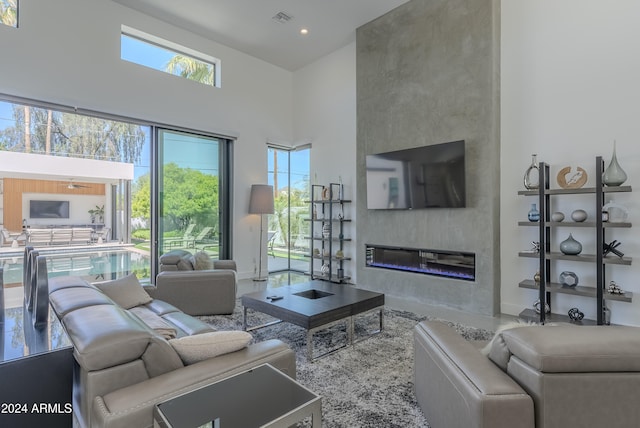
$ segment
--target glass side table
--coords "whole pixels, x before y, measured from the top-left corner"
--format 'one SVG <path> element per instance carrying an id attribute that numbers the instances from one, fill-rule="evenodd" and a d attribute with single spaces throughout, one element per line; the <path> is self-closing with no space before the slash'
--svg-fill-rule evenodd
<path id="1" fill-rule="evenodd" d="M 254 427 L 275 428 L 286 428 L 311 416 L 312 428 L 321 428 L 321 397 L 312 392 L 269 364 L 265 364 L 179 396 L 155 406 L 154 413 L 154 426 L 165 428 L 191 427 L 206 428 L 250 428 Z"/>

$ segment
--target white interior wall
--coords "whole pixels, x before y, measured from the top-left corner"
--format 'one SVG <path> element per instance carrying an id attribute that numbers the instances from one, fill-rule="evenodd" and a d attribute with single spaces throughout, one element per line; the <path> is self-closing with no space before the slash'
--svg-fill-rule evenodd
<path id="1" fill-rule="evenodd" d="M 234 253 L 242 277 L 251 274 L 256 263 L 259 219 L 246 214 L 250 184 L 266 182 L 266 141 L 311 141 L 313 145 L 311 165 L 312 179 L 321 184 L 342 176 L 348 197 L 355 197 L 355 43 L 342 49 L 293 74 L 203 38 L 109 2 L 94 0 L 62 0 L 55 2 L 21 2 L 21 29 L 0 26 L 0 48 L 4 54 L 0 92 L 201 130 L 238 135 L 235 154 Z M 579 165 L 591 172 L 597 155 L 610 159 L 613 138 L 617 140 L 619 160 L 630 177 L 627 183 L 640 191 L 637 173 L 640 163 L 638 112 L 640 59 L 639 55 L 640 29 L 635 21 L 640 12 L 640 3 L 630 0 L 603 2 L 596 0 L 535 1 L 511 0 L 502 2 L 501 73 L 501 218 L 502 312 L 516 314 L 536 300 L 535 291 L 518 289 L 518 281 L 535 274 L 535 260 L 517 258 L 517 251 L 529 248 L 529 242 L 535 238 L 535 229 L 518 227 L 517 222 L 524 219 L 532 201 L 516 194 L 522 187 L 522 176 L 534 152 L 551 165 L 552 178 L 565 165 Z M 209 88 L 119 60 L 118 38 L 121 23 L 222 58 L 222 89 Z M 607 276 L 637 295 L 633 304 L 611 302 L 613 322 L 640 325 L 640 287 L 635 280 L 639 270 L 638 262 L 628 267 L 607 267 Z M 608 234 L 608 239 L 619 239 L 626 256 L 639 257 L 640 226 Z M 596 315 L 593 299 L 556 296 L 553 309 L 559 312 L 577 306 L 589 317 Z M 564 262 L 553 270 L 574 270 L 586 285 L 594 275 L 592 265 Z M 569 196 L 558 203 L 565 214 L 579 207 L 593 215 L 589 200 Z M 615 201 L 628 206 L 631 222 L 638 224 L 638 193 L 615 196 Z M 586 249 L 592 243 L 587 231 L 579 232 Z M 594 184 L 592 175 L 587 186 Z"/>
<path id="2" fill-rule="evenodd" d="M 99 0 L 61 0 L 55 1 L 20 2 L 20 29 L 0 25 L 0 50 L 2 54 L 1 93 L 197 130 L 236 136 L 233 216 L 234 232 L 234 257 L 237 261 L 240 276 L 251 276 L 257 261 L 259 218 L 247 215 L 250 184 L 266 182 L 266 153 L 265 142 L 269 140 L 292 141 L 292 73 L 112 2 Z M 120 31 L 123 24 L 219 58 L 222 63 L 222 88 L 213 88 L 120 60 Z"/>
<path id="3" fill-rule="evenodd" d="M 606 266 L 607 280 L 613 279 L 625 290 L 635 292 L 634 303 L 609 302 L 614 323 L 640 325 L 640 285 L 637 280 L 640 273 L 640 197 L 640 145 L 638 139 L 640 132 L 640 84 L 638 80 L 640 73 L 640 28 L 636 23 L 640 12 L 640 3 L 632 0 L 615 0 L 607 2 L 596 0 L 537 0 L 510 0 L 502 2 L 501 72 L 501 248 L 502 283 L 501 290 L 502 312 L 516 314 L 537 300 L 537 291 L 517 288 L 520 280 L 533 277 L 536 270 L 536 260 L 517 257 L 517 251 L 529 249 L 531 240 L 537 240 L 537 228 L 518 227 L 516 222 L 524 220 L 534 198 L 516 195 L 523 188 L 523 173 L 530 163 L 532 153 L 537 153 L 539 161 L 550 163 L 551 186 L 557 188 L 556 175 L 563 166 L 583 166 L 590 176 L 586 186 L 594 186 L 595 156 L 602 155 L 608 164 L 611 157 L 613 140 L 617 140 L 618 160 L 630 177 L 626 184 L 633 187 L 634 193 L 614 195 L 611 199 L 629 208 L 633 228 L 606 232 L 606 242 L 615 239 L 622 241 L 620 249 L 625 255 L 636 259 L 631 266 Z M 578 307 L 588 318 L 596 318 L 595 299 L 553 294 L 553 312 L 566 314 L 571 307 Z M 593 196 L 554 196 L 557 208 L 567 214 L 582 207 L 593 220 L 595 200 Z M 557 251 L 559 242 L 572 232 L 574 237 L 583 243 L 584 253 L 595 254 L 595 230 L 559 228 L 551 249 Z M 565 270 L 575 271 L 584 285 L 594 284 L 595 268 L 594 264 L 559 261 L 552 264 L 554 276 Z"/>
<path id="4" fill-rule="evenodd" d="M 298 142 L 312 142 L 310 173 L 312 184 L 327 185 L 332 182 L 337 183 L 342 179 L 346 199 L 351 199 L 352 203 L 344 205 L 346 218 L 355 220 L 356 150 L 356 51 L 354 42 L 295 72 L 293 77 L 294 111 L 293 115 L 294 131 L 294 140 Z M 354 240 L 345 244 L 345 256 L 354 258 L 350 261 L 345 261 L 345 275 L 354 277 L 355 271 L 357 242 L 355 238 L 355 222 L 345 223 L 345 236 Z"/>

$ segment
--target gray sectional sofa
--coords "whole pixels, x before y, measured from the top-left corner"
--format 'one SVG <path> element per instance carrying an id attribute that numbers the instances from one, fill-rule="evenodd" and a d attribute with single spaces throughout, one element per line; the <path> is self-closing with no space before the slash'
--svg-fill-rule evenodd
<path id="1" fill-rule="evenodd" d="M 585 427 L 627 428 L 640 426 L 640 408 L 637 403 L 640 389 L 640 328 L 624 326 L 575 326 L 570 324 L 551 326 L 523 326 L 500 331 L 489 346 L 488 356 L 450 327 L 437 321 L 424 321 L 414 328 L 415 356 L 414 378 L 416 398 L 432 428 L 552 428 Z"/>
<path id="2" fill-rule="evenodd" d="M 153 427 L 153 408 L 155 404 L 267 362 L 295 379 L 296 371 L 294 352 L 285 344 L 278 340 L 251 343 L 235 351 L 202 359 L 198 362 L 185 361 L 184 355 L 164 335 L 169 328 L 177 338 L 205 338 L 211 334 L 212 327 L 186 314 L 171 304 L 136 291 L 132 303 L 123 306 L 115 302 L 123 299 L 119 296 L 108 297 L 105 284 L 100 285 L 104 291 L 78 277 L 55 277 L 49 279 L 49 295 L 51 307 L 64 326 L 73 344 L 75 361 L 73 395 L 74 416 L 79 427 Z M 148 320 L 148 316 L 164 325 L 164 330 Z M 131 302 L 131 293 L 125 298 Z M 198 295 L 190 295 L 196 300 Z"/>

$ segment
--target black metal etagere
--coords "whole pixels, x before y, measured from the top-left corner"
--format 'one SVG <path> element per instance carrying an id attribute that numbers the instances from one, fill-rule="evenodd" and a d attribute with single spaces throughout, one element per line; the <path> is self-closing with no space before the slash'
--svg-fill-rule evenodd
<path id="1" fill-rule="evenodd" d="M 528 222 L 519 222 L 520 226 L 539 226 L 539 253 L 520 252 L 518 256 L 539 258 L 540 283 L 526 279 L 518 283 L 521 288 L 538 289 L 539 314 L 528 308 L 521 313 L 521 317 L 535 320 L 543 324 L 548 321 L 568 321 L 570 317 L 553 313 L 547 314 L 545 308 L 551 308 L 551 295 L 557 293 L 596 298 L 596 320 L 582 320 L 584 324 L 594 323 L 599 325 L 606 324 L 606 300 L 632 302 L 632 292 L 621 294 L 611 294 L 606 291 L 606 265 L 631 265 L 631 257 L 605 257 L 604 250 L 606 228 L 629 228 L 632 224 L 625 222 L 603 222 L 602 213 L 606 193 L 632 192 L 631 186 L 605 186 L 602 181 L 604 162 L 601 156 L 597 156 L 595 168 L 595 188 L 550 189 L 549 165 L 543 162 L 539 162 L 539 189 L 521 191 L 517 194 L 528 196 L 538 196 L 540 217 L 538 223 Z M 579 223 L 563 222 L 555 222 L 551 221 L 552 204 L 551 195 L 595 194 L 595 221 Z M 596 240 L 595 254 L 566 255 L 558 252 L 552 252 L 551 246 L 552 230 L 557 227 L 572 227 L 595 228 Z M 563 260 L 596 263 L 595 286 L 580 286 L 569 288 L 551 280 L 552 269 L 551 260 Z"/>

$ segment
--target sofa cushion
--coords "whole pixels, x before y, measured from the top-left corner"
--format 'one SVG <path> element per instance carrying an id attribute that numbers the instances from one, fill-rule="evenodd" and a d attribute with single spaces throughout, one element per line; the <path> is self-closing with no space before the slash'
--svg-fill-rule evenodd
<path id="1" fill-rule="evenodd" d="M 174 312 L 180 312 L 180 310 L 174 306 L 162 300 L 157 299 L 153 299 L 153 301 L 145 305 L 144 306 L 161 316 L 163 316 L 166 314 Z"/>
<path id="2" fill-rule="evenodd" d="M 247 346 L 252 338 L 251 334 L 243 331 L 217 331 L 168 340 L 174 348 L 184 363 L 188 365 L 204 360 L 239 350 Z"/>
<path id="3" fill-rule="evenodd" d="M 214 268 L 213 260 L 211 258 L 208 253 L 204 252 L 205 251 L 201 251 L 194 254 L 192 262 L 194 270 L 210 270 Z"/>
<path id="4" fill-rule="evenodd" d="M 190 252 L 183 250 L 173 250 L 169 252 L 162 255 L 159 260 L 160 264 L 161 271 L 168 270 L 193 270 L 194 268 L 191 259 L 192 256 Z"/>
<path id="5" fill-rule="evenodd" d="M 54 277 L 50 277 L 48 281 L 48 292 L 52 293 L 55 291 L 66 288 L 82 287 L 85 288 L 96 288 L 80 277 L 78 276 L 58 276 Z"/>
<path id="6" fill-rule="evenodd" d="M 167 339 L 171 339 L 176 338 L 177 334 L 176 328 L 165 320 L 160 316 L 145 306 L 139 306 L 129 309 L 129 312 L 136 316 L 146 325 L 164 338 Z"/>
<path id="7" fill-rule="evenodd" d="M 62 320 L 65 327 L 74 344 L 74 355 L 79 364 L 88 371 L 98 370 L 130 362 L 139 358 L 144 354 L 154 334 L 137 319 L 118 306 L 114 305 L 99 305 L 81 308 L 67 314 Z"/>
<path id="8" fill-rule="evenodd" d="M 68 313 L 87 306 L 104 305 L 114 305 L 113 301 L 99 290 L 95 288 L 87 287 L 71 287 L 59 289 L 49 294 L 49 300 L 51 305 L 58 317 L 62 318 Z"/>
<path id="9" fill-rule="evenodd" d="M 196 318 L 179 311 L 177 312 L 170 312 L 162 315 L 162 318 L 177 328 L 177 336 L 180 337 L 215 331 L 211 326 Z"/>
<path id="10" fill-rule="evenodd" d="M 635 372 L 640 371 L 640 331 L 637 327 L 621 326 L 557 326 L 550 328 L 539 328 L 533 327 L 512 329 L 502 332 L 505 344 L 511 354 L 537 370 L 548 373 L 609 372 Z"/>
<path id="11" fill-rule="evenodd" d="M 125 277 L 110 281 L 99 282 L 93 284 L 96 286 L 105 294 L 124 309 L 128 309 L 149 303 L 153 300 L 144 289 L 136 277 L 135 272 Z"/>

